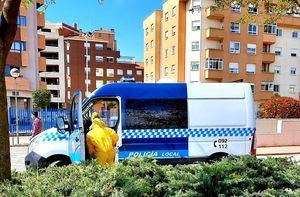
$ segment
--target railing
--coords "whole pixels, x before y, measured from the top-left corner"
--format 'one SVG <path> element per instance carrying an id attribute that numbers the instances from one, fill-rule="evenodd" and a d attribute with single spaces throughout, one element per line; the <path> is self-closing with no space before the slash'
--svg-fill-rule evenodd
<path id="1" fill-rule="evenodd" d="M 63 116 L 66 119 L 68 119 L 69 111 L 64 109 L 57 110 L 59 109 L 51 109 L 47 110 L 34 110 L 38 112 L 39 116 L 39 118 L 41 118 L 43 126 L 42 130 L 46 130 L 51 128 L 55 126 L 57 117 Z M 32 120 L 31 115 L 33 110 L 21 109 L 19 109 L 18 112 L 18 117 L 19 133 L 24 133 L 24 134 L 33 132 L 32 131 Z M 10 134 L 16 133 L 16 110 L 13 108 L 9 108 L 8 113 L 9 126 L 9 130 Z"/>

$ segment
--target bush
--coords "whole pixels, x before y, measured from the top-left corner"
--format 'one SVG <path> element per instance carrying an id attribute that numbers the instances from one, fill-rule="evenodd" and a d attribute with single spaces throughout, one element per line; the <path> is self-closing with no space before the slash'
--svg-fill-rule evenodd
<path id="1" fill-rule="evenodd" d="M 294 99 L 289 97 L 285 97 L 275 96 L 271 99 L 265 102 L 260 106 L 259 117 L 262 118 L 278 118 L 282 119 L 291 118 L 300 118 L 300 101 Z"/>
<path id="2" fill-rule="evenodd" d="M 14 173 L 12 180 L 0 185 L 0 196 L 77 196 L 186 196 L 293 196 L 299 196 L 300 192 L 300 167 L 288 159 L 280 159 L 270 158 L 263 160 L 252 157 L 230 157 L 212 164 L 204 163 L 191 165 L 163 166 L 157 165 L 154 161 L 147 159 L 139 159 L 125 160 L 113 169 L 101 168 L 93 161 L 79 165 L 72 165 L 60 168 L 54 168 L 37 171 L 32 169 L 24 173 Z"/>

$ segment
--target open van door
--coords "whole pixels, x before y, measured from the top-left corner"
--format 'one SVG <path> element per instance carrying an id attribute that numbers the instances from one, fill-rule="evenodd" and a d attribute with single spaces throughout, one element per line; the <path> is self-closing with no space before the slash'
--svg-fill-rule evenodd
<path id="1" fill-rule="evenodd" d="M 69 155 L 72 162 L 73 163 L 78 163 L 85 160 L 85 140 L 83 123 L 82 110 L 82 95 L 81 91 L 77 90 L 74 94 L 71 106 L 70 121 L 70 132 L 68 150 L 69 148 Z"/>

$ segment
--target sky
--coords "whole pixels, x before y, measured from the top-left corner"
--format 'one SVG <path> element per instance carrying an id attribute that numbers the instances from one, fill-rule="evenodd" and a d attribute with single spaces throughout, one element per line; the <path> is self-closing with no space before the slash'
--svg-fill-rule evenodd
<path id="1" fill-rule="evenodd" d="M 104 4 L 100 5 L 97 0 L 56 0 L 55 4 L 48 7 L 46 11 L 46 22 L 63 22 L 69 25 L 73 25 L 73 23 L 77 23 L 79 28 L 85 31 L 91 31 L 102 28 L 108 30 L 115 29 L 118 48 L 121 52 L 121 56 L 131 56 L 135 57 L 137 61 L 143 61 L 143 20 L 154 11 L 162 8 L 162 0 L 105 0 Z"/>

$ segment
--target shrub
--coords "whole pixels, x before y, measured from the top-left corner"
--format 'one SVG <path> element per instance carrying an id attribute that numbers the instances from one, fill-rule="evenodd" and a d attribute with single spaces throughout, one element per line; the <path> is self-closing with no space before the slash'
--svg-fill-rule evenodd
<path id="1" fill-rule="evenodd" d="M 273 159 L 269 158 L 264 160 L 258 159 L 254 157 L 228 157 L 219 162 L 211 164 L 205 163 L 190 165 L 179 165 L 174 167 L 166 165 L 157 165 L 156 162 L 148 159 L 136 159 L 126 160 L 119 164 L 113 169 L 101 168 L 93 161 L 77 165 L 71 165 L 66 167 L 46 169 L 37 171 L 32 169 L 24 173 L 14 173 L 12 180 L 0 185 L 0 196 L 92 196 L 190 196 L 279 196 L 299 196 L 300 192 L 300 167 L 288 159 Z"/>
<path id="2" fill-rule="evenodd" d="M 300 118 L 300 101 L 294 99 L 289 97 L 284 97 L 276 96 L 271 99 L 265 102 L 260 106 L 259 117 L 262 118 L 278 118 L 282 119 L 291 118 Z"/>

